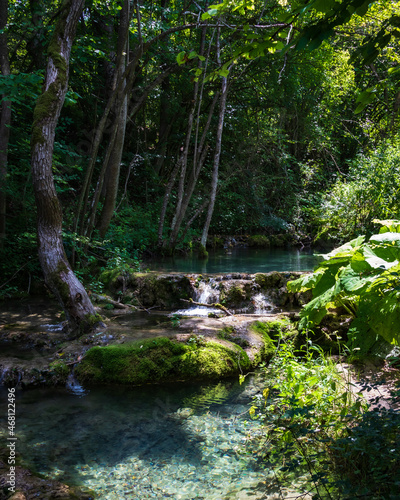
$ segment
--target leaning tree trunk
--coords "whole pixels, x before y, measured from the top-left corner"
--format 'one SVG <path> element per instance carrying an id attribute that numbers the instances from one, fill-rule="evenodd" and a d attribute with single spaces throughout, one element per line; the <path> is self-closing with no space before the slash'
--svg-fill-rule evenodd
<path id="1" fill-rule="evenodd" d="M 31 156 L 32 178 L 37 208 L 38 246 L 39 257 L 46 283 L 58 300 L 63 308 L 72 331 L 81 331 L 88 330 L 98 318 L 86 291 L 71 269 L 64 250 L 62 238 L 62 213 L 55 187 L 52 169 L 52 160 L 56 125 L 63 105 L 68 86 L 69 64 L 70 54 L 79 18 L 82 12 L 84 0 L 63 0 L 57 24 L 48 49 L 48 60 L 43 93 L 38 99 L 35 107 L 31 143 Z"/>
<path id="2" fill-rule="evenodd" d="M 7 170 L 8 152 L 9 134 L 11 119 L 11 103 L 3 95 L 4 100 L 0 103 L 0 249 L 3 245 L 6 237 L 6 186 Z M 5 29 L 8 17 L 8 0 L 0 0 L 0 67 L 2 76 L 10 76 L 10 69 L 8 53 L 7 36 Z"/>

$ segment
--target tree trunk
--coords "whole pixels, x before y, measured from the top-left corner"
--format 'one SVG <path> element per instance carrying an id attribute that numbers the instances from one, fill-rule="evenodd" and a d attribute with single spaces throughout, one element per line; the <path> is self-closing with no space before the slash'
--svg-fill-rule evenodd
<path id="1" fill-rule="evenodd" d="M 215 204 L 219 172 L 219 167 L 222 142 L 222 136 L 226 106 L 227 94 L 228 92 L 227 77 L 223 76 L 221 86 L 221 95 L 218 126 L 217 130 L 216 143 L 213 164 L 213 171 L 211 185 L 210 202 L 208 207 L 207 216 L 203 229 L 201 240 L 201 244 L 205 249 L 207 240 L 209 228 Z M 220 64 L 220 59 L 219 35 L 218 33 L 217 48 L 217 53 L 218 61 Z"/>
<path id="2" fill-rule="evenodd" d="M 59 16 L 48 50 L 48 60 L 43 93 L 38 99 L 35 107 L 31 143 L 31 161 L 33 185 L 37 207 L 38 249 L 39 257 L 46 283 L 64 309 L 70 327 L 74 332 L 88 330 L 99 319 L 83 286 L 72 271 L 64 250 L 62 238 L 62 212 L 56 192 L 52 168 L 52 160 L 56 125 L 64 102 L 68 84 L 70 54 L 79 18 L 82 12 L 84 0 L 63 0 Z"/>
<path id="3" fill-rule="evenodd" d="M 0 249 L 4 244 L 6 236 L 6 185 L 7 169 L 8 153 L 9 133 L 11 121 L 11 101 L 3 100 L 0 107 Z M 10 70 L 8 53 L 7 36 L 4 30 L 6 26 L 8 18 L 8 0 L 0 0 L 0 67 L 2 76 L 10 76 Z"/>

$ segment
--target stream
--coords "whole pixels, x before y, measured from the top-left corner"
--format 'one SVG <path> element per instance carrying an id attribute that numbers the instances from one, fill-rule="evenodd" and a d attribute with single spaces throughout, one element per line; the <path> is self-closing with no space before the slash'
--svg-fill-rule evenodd
<path id="1" fill-rule="evenodd" d="M 272 486 L 273 473 L 260 462 L 256 453 L 262 441 L 263 432 L 260 421 L 250 419 L 248 411 L 254 397 L 262 398 L 263 377 L 261 369 L 240 385 L 236 378 L 210 383 L 183 383 L 159 386 L 127 387 L 81 387 L 71 376 L 65 388 L 16 390 L 16 422 L 17 452 L 22 455 L 23 465 L 39 473 L 68 484 L 82 486 L 93 490 L 99 500 L 133 500 L 170 498 L 175 500 L 255 500 L 284 498 Z M 48 334 L 59 325 L 54 319 L 55 310 L 42 303 L 38 308 L 24 304 L 20 309 L 11 305 L 6 313 L 1 306 L 2 318 L 25 329 L 42 327 Z M 243 252 L 241 248 L 234 256 L 221 255 L 210 258 L 207 263 L 197 261 L 196 273 L 202 265 L 208 272 L 266 272 L 266 268 L 256 264 L 260 252 Z M 131 320 L 132 335 L 159 335 L 163 325 L 158 316 L 139 314 L 120 318 L 121 328 L 127 328 Z M 285 264 L 279 256 L 279 268 L 287 270 L 311 270 L 318 260 L 313 256 L 295 255 L 291 251 Z M 0 386 L 0 439 L 7 439 L 6 403 L 7 390 Z M 158 269 L 164 271 L 194 272 L 194 261 L 186 262 L 188 269 L 175 260 L 176 269 L 171 269 L 172 262 L 159 264 Z M 15 346 L 4 344 L 0 348 L 9 350 L 9 356 L 29 359 L 30 351 L 16 352 Z M 165 327 L 165 335 L 171 335 L 170 328 Z"/>

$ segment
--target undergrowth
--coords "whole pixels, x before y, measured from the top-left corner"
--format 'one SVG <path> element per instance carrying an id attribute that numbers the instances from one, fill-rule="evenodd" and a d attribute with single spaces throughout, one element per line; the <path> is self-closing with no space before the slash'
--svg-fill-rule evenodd
<path id="1" fill-rule="evenodd" d="M 264 419 L 265 432 L 259 448 L 259 456 L 265 468 L 273 472 L 274 480 L 267 488 L 279 488 L 283 499 L 290 489 L 295 499 L 308 495 L 314 499 L 348 500 L 358 498 L 384 500 L 400 498 L 400 438 L 399 434 L 400 412 L 383 408 L 378 405 L 370 408 L 363 398 L 352 389 L 352 383 L 339 373 L 335 362 L 318 347 L 309 342 L 299 350 L 288 340 L 278 346 L 275 356 L 265 371 L 266 386 L 262 394 L 256 397 L 250 409 L 251 418 Z"/>

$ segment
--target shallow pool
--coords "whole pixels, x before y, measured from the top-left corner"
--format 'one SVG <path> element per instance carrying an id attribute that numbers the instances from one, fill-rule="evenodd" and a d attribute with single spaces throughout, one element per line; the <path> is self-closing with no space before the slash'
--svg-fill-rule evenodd
<path id="1" fill-rule="evenodd" d="M 226 499 L 263 498 L 269 472 L 262 467 L 256 457 L 254 437 L 262 436 L 262 424 L 249 418 L 248 409 L 253 397 L 260 393 L 263 384 L 258 376 L 240 386 L 235 379 L 206 385 L 175 384 L 162 387 L 150 386 L 140 388 L 114 387 L 91 389 L 80 397 L 63 389 L 20 391 L 17 395 L 17 451 L 22 454 L 24 464 L 43 474 L 67 483 L 86 486 L 94 490 L 100 499 L 114 500 L 128 498 L 133 500 L 170 498 L 186 500 L 193 499 L 217 500 Z M 2 403 L 1 416 L 1 433 L 6 437 L 5 406 L 6 390 L 2 388 L 0 394 Z"/>

